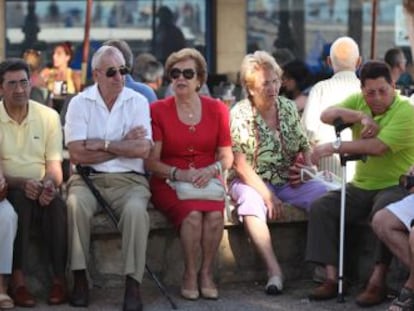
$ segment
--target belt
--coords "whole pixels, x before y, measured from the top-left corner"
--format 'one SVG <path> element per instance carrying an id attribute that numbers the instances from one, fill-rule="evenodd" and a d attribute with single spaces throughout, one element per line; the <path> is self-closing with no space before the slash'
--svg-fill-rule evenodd
<path id="1" fill-rule="evenodd" d="M 142 176 L 146 176 L 146 174 L 134 171 L 118 172 L 108 172 L 98 171 L 93 168 L 94 167 L 87 166 L 83 166 L 82 168 L 87 176 L 98 174 L 136 174 Z"/>

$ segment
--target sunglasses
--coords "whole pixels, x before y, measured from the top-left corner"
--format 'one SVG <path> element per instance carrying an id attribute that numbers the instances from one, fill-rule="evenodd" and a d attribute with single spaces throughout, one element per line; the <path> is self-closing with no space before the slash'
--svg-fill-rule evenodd
<path id="1" fill-rule="evenodd" d="M 118 68 L 113 67 L 109 67 L 106 71 L 105 73 L 106 77 L 110 78 L 113 77 L 119 72 L 122 76 L 127 74 L 129 73 L 129 69 L 127 67 L 123 66 L 122 66 Z"/>
<path id="2" fill-rule="evenodd" d="M 180 77 L 181 73 L 185 79 L 189 80 L 193 79 L 196 73 L 196 71 L 192 69 L 185 69 L 181 71 L 181 70 L 177 68 L 173 68 L 170 72 L 170 77 L 173 79 L 177 79 Z"/>

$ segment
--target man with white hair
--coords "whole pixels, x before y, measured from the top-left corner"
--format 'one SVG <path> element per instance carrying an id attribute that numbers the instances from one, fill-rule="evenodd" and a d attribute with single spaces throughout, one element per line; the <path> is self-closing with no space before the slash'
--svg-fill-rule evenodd
<path id="1" fill-rule="evenodd" d="M 322 144 L 336 140 L 334 128 L 330 125 L 322 123 L 320 119 L 322 111 L 331 106 L 342 101 L 351 94 L 356 93 L 360 91 L 360 82 L 355 72 L 361 63 L 361 59 L 358 46 L 352 38 L 344 36 L 339 38 L 334 41 L 330 49 L 330 54 L 327 58 L 328 64 L 332 67 L 334 74 L 331 78 L 318 82 L 311 90 L 303 114 L 302 121 L 312 143 L 317 144 Z M 328 170 L 333 172 L 337 175 L 341 175 L 339 156 L 336 154 L 330 157 L 322 158 L 319 165 L 320 170 Z M 351 180 L 353 176 L 355 168 L 355 162 L 349 162 L 347 165 L 347 180 Z M 343 132 L 343 140 L 352 140 L 351 131 L 348 129 Z"/>
<path id="2" fill-rule="evenodd" d="M 149 216 L 147 212 L 147 206 L 150 196 L 149 185 L 144 173 L 143 159 L 148 157 L 152 145 L 149 106 L 148 101 L 141 95 L 125 86 L 125 76 L 128 72 L 123 55 L 118 49 L 112 46 L 102 46 L 92 57 L 92 67 L 95 84 L 72 99 L 66 115 L 65 132 L 65 139 L 72 163 L 81 164 L 95 186 L 113 209 L 113 213 L 119 218 L 118 227 L 122 235 L 123 272 L 126 277 L 123 311 L 139 311 L 143 309 L 139 290 L 144 273 L 147 242 L 149 230 Z M 70 267 L 74 275 L 74 287 L 70 301 L 71 305 L 78 307 L 88 307 L 88 285 L 86 274 L 90 241 L 91 219 L 99 210 L 97 200 L 79 175 L 75 173 L 68 182 L 68 195 L 67 200 L 69 225 Z"/>

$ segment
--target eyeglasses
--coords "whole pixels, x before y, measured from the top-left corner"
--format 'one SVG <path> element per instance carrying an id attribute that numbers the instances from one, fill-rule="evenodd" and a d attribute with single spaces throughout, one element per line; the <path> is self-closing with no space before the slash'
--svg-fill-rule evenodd
<path id="1" fill-rule="evenodd" d="M 389 92 L 389 88 L 387 87 L 385 88 L 381 88 L 377 90 L 372 90 L 374 89 L 368 90 L 364 90 L 364 93 L 366 96 L 371 98 L 377 96 L 377 94 L 382 97 L 387 96 Z"/>
<path id="2" fill-rule="evenodd" d="M 173 68 L 170 72 L 170 77 L 173 79 L 177 79 L 180 77 L 181 73 L 185 79 L 189 80 L 193 79 L 196 73 L 196 71 L 192 69 L 187 69 L 181 70 L 177 68 Z"/>
<path id="3" fill-rule="evenodd" d="M 106 71 L 105 73 L 106 77 L 110 78 L 113 77 L 119 72 L 122 76 L 127 74 L 129 73 L 129 69 L 125 66 L 122 66 L 118 68 L 113 67 L 109 67 Z"/>
<path id="4" fill-rule="evenodd" d="M 30 81 L 27 79 L 22 79 L 20 80 L 14 80 L 6 81 L 5 84 L 8 89 L 12 89 L 13 90 L 17 89 L 17 86 L 20 85 L 20 87 L 24 89 L 30 86 Z"/>

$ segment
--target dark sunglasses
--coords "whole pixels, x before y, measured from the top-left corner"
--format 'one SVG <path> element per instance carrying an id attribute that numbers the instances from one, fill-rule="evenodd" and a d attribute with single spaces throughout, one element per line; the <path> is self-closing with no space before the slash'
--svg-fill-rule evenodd
<path id="1" fill-rule="evenodd" d="M 173 79 L 177 79 L 180 77 L 181 73 L 185 79 L 189 80 L 193 79 L 196 73 L 197 72 L 192 69 L 185 69 L 181 71 L 181 70 L 177 68 L 173 68 L 170 72 L 170 77 Z"/>
<path id="2" fill-rule="evenodd" d="M 118 68 L 112 67 L 108 68 L 105 73 L 106 77 L 110 78 L 111 77 L 115 76 L 118 71 L 119 71 L 120 75 L 125 75 L 129 73 L 129 69 L 127 67 L 123 66 L 122 66 L 117 69 Z"/>

